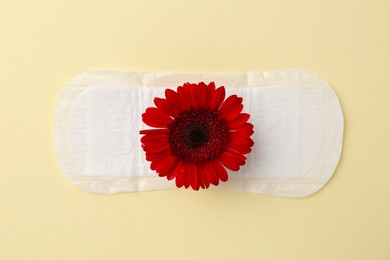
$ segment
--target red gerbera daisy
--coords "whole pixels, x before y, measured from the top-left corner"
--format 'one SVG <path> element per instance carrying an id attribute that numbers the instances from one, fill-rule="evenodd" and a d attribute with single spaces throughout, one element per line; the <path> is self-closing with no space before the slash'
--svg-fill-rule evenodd
<path id="1" fill-rule="evenodd" d="M 140 130 L 140 134 L 144 135 L 141 139 L 143 149 L 146 154 L 146 160 L 151 162 L 151 169 L 156 171 L 160 177 L 165 177 L 169 180 L 176 178 L 176 184 L 179 188 L 183 186 L 187 188 L 191 186 L 195 190 L 199 190 L 199 187 L 208 188 L 210 184 L 218 185 L 220 180 L 224 182 L 228 180 L 226 168 L 233 171 L 238 171 L 240 167 L 245 164 L 246 157 L 242 155 L 249 153 L 254 143 L 250 137 L 253 133 L 253 125 L 247 122 L 250 116 L 246 113 L 241 113 L 243 108 L 242 98 L 232 94 L 225 100 L 225 90 L 223 86 L 216 89 L 214 81 L 207 85 L 201 81 L 198 85 L 187 83 L 177 88 L 177 92 L 166 88 L 165 98 L 154 98 L 155 107 L 148 107 L 142 117 L 143 122 L 148 125 L 157 129 Z"/>

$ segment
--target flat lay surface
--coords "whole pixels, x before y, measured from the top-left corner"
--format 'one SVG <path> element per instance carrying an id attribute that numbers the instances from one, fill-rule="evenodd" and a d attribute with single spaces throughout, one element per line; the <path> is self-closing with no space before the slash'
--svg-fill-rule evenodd
<path id="1" fill-rule="evenodd" d="M 116 1 L 4 1 L 0 0 L 0 178 L 0 259 L 390 259 L 390 221 L 390 139 L 387 135 L 390 131 L 390 79 L 388 71 L 390 66 L 389 1 L 377 0 L 357 3 L 352 1 L 180 1 L 176 0 Z M 54 112 L 61 93 L 67 82 L 84 72 L 93 70 L 150 71 L 185 73 L 232 73 L 254 71 L 271 71 L 284 69 L 301 69 L 318 75 L 332 86 L 340 101 L 345 121 L 343 148 L 341 159 L 333 177 L 320 191 L 308 197 L 297 199 L 288 199 L 235 191 L 213 190 L 188 190 L 154 191 L 100 195 L 85 192 L 74 186 L 61 170 L 53 150 Z"/>

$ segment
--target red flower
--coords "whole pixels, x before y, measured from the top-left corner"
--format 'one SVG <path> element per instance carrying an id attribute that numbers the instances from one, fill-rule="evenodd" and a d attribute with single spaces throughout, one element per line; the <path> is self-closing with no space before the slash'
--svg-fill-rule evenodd
<path id="1" fill-rule="evenodd" d="M 199 187 L 208 188 L 211 184 L 218 185 L 220 180 L 224 182 L 228 180 L 226 168 L 233 171 L 238 171 L 240 167 L 245 164 L 246 157 L 242 155 L 249 153 L 254 143 L 250 138 L 253 133 L 253 125 L 247 122 L 250 116 L 241 112 L 243 108 L 242 98 L 232 94 L 224 102 L 225 90 L 223 86 L 216 89 L 213 81 L 207 85 L 201 81 L 198 85 L 187 83 L 177 88 L 177 92 L 170 89 L 165 90 L 165 98 L 154 98 L 155 107 L 148 107 L 142 117 L 144 123 L 157 129 L 140 130 L 140 134 L 144 135 L 141 139 L 143 149 L 146 154 L 146 160 L 151 162 L 151 169 L 156 171 L 160 177 L 165 177 L 169 180 L 176 178 L 177 187 L 191 187 L 197 191 Z"/>

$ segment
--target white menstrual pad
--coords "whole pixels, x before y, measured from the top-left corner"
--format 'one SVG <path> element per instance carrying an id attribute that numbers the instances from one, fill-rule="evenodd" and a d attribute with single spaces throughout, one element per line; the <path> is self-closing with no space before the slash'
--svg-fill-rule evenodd
<path id="1" fill-rule="evenodd" d="M 152 107 L 154 97 L 164 98 L 164 89 L 170 88 L 176 91 L 176 87 L 188 82 L 193 83 L 214 81 L 217 87 L 226 86 L 226 97 L 233 94 L 243 97 L 244 112 L 251 114 L 249 121 L 255 126 L 252 138 L 255 143 L 245 165 L 237 172 L 228 172 L 229 180 L 211 189 L 224 189 L 258 193 L 284 197 L 304 197 L 319 190 L 331 177 L 338 163 L 341 153 L 343 133 L 343 116 L 337 96 L 332 89 L 325 81 L 310 73 L 292 70 L 271 72 L 254 72 L 234 74 L 193 74 L 96 71 L 86 73 L 69 82 L 62 94 L 58 103 L 55 116 L 54 147 L 62 169 L 75 185 L 86 191 L 109 194 L 121 192 L 152 190 L 176 189 L 175 182 L 158 176 L 151 170 L 141 146 L 139 130 L 152 128 L 142 123 L 141 116 L 147 107 Z"/>

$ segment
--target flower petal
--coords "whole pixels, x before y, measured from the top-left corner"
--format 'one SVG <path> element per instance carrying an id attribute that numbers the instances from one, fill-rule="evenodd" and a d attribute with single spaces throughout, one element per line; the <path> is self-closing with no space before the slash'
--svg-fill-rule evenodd
<path id="1" fill-rule="evenodd" d="M 203 165 L 196 165 L 197 172 L 198 176 L 198 180 L 199 186 L 203 188 L 204 190 L 205 186 L 205 174 Z"/>
<path id="2" fill-rule="evenodd" d="M 176 117 L 178 116 L 178 113 L 177 106 L 174 105 L 167 100 L 165 99 L 155 97 L 154 102 L 157 108 L 164 113 L 169 116 Z"/>
<path id="3" fill-rule="evenodd" d="M 146 159 L 147 161 L 158 160 L 164 160 L 170 153 L 169 149 L 165 149 L 165 150 L 156 153 L 152 152 L 146 151 Z"/>
<path id="4" fill-rule="evenodd" d="M 197 84 L 192 84 L 188 83 L 186 86 L 190 94 L 190 100 L 189 98 L 190 106 L 191 108 L 197 109 L 199 106 L 199 102 L 197 94 Z"/>
<path id="5" fill-rule="evenodd" d="M 177 93 L 174 91 L 170 89 L 166 89 L 165 92 L 165 96 L 167 101 L 171 103 L 178 111 L 182 111 L 186 108 L 185 107 L 181 101 Z"/>
<path id="6" fill-rule="evenodd" d="M 140 130 L 140 134 L 151 134 L 149 135 L 154 134 L 168 134 L 169 130 L 168 132 L 168 129 L 148 129 L 144 130 Z"/>
<path id="7" fill-rule="evenodd" d="M 195 190 L 199 190 L 199 174 L 200 174 L 197 170 L 197 165 L 193 164 L 190 164 L 190 169 L 192 172 L 193 178 L 191 182 L 191 187 Z"/>
<path id="8" fill-rule="evenodd" d="M 219 158 L 219 161 L 227 168 L 233 171 L 238 171 L 240 167 L 239 168 L 239 164 L 238 164 L 233 156 L 225 152 L 223 152 Z"/>
<path id="9" fill-rule="evenodd" d="M 165 160 L 161 160 L 160 163 L 157 164 L 156 169 L 158 173 L 165 173 L 175 162 L 177 160 L 176 157 L 170 156 L 168 156 Z M 163 176 L 165 176 L 164 174 Z"/>
<path id="10" fill-rule="evenodd" d="M 217 88 L 211 100 L 210 109 L 212 111 L 218 109 L 222 103 L 225 97 L 225 89 L 222 85 L 222 87 Z"/>
<path id="11" fill-rule="evenodd" d="M 253 125 L 249 123 L 246 123 L 237 129 L 237 133 L 242 134 L 248 134 L 246 135 L 250 136 L 254 133 L 253 129 L 254 127 Z"/>
<path id="12" fill-rule="evenodd" d="M 143 135 L 145 136 L 141 137 L 141 141 L 142 143 L 155 142 L 167 142 L 168 144 L 168 136 L 165 134 L 156 134 L 154 135 Z"/>
<path id="13" fill-rule="evenodd" d="M 229 96 L 221 106 L 219 111 L 220 115 L 228 121 L 232 120 L 238 116 L 241 112 L 243 108 L 242 102 L 242 98 L 241 97 L 237 97 L 237 95 L 231 95 L 233 96 Z"/>
<path id="14" fill-rule="evenodd" d="M 216 87 L 215 82 L 211 82 L 206 86 L 208 86 L 210 97 L 214 92 Z"/>
<path id="15" fill-rule="evenodd" d="M 193 177 L 193 173 L 191 169 L 189 168 L 191 168 L 191 164 L 189 163 L 185 163 L 184 166 L 184 186 L 186 189 L 190 187 L 191 185 L 191 184 Z"/>
<path id="16" fill-rule="evenodd" d="M 176 159 L 176 158 L 172 156 L 168 156 L 165 160 L 155 160 L 151 162 L 151 170 L 152 168 L 158 172 L 161 177 L 166 176 L 164 175 L 160 175 L 160 174 L 165 172 L 165 170 L 169 169 L 170 166 L 172 166 Z"/>
<path id="17" fill-rule="evenodd" d="M 141 145 L 144 151 L 147 151 L 156 148 L 158 146 L 162 146 L 161 148 L 169 147 L 169 143 L 165 140 L 153 140 L 155 141 L 142 142 Z M 159 147 L 158 150 L 160 150 L 161 151 Z"/>
<path id="18" fill-rule="evenodd" d="M 156 153 L 161 152 L 167 149 L 169 149 L 169 144 L 164 142 L 162 143 L 158 143 L 142 144 L 143 149 L 147 152 L 149 152 Z"/>
<path id="19" fill-rule="evenodd" d="M 247 154 L 251 152 L 251 148 L 249 146 L 237 144 L 230 143 L 228 144 L 227 144 L 226 148 L 236 151 L 239 153 L 243 154 Z"/>
<path id="20" fill-rule="evenodd" d="M 177 164 L 176 165 L 177 159 L 177 158 L 170 156 L 170 157 L 164 161 L 167 161 L 165 165 L 161 164 L 160 166 L 162 167 L 157 168 L 156 172 L 157 171 L 160 177 L 162 177 L 167 176 L 168 179 L 168 174 L 170 176 L 171 176 L 175 173 L 175 169 Z M 172 160 L 169 158 L 173 158 Z"/>
<path id="21" fill-rule="evenodd" d="M 181 169 L 180 161 L 178 160 L 176 160 L 174 165 L 172 166 L 170 171 L 167 174 L 167 179 L 170 180 L 174 179 L 177 175 L 178 171 L 182 170 Z"/>
<path id="22" fill-rule="evenodd" d="M 209 104 L 208 97 L 208 87 L 204 82 L 200 82 L 198 85 L 197 90 L 197 99 L 199 103 L 199 105 L 198 107 L 203 109 L 207 108 L 208 104 Z"/>
<path id="23" fill-rule="evenodd" d="M 241 126 L 245 124 L 248 120 L 250 117 L 250 115 L 246 113 L 242 113 L 237 116 L 237 117 L 230 121 L 227 121 L 227 125 L 229 129 L 236 129 Z"/>
<path id="24" fill-rule="evenodd" d="M 233 133 L 235 132 L 231 133 L 230 134 L 230 143 L 237 144 L 245 145 L 249 147 L 252 147 L 254 143 L 253 140 L 246 136 L 239 133 Z"/>
<path id="25" fill-rule="evenodd" d="M 184 186 L 184 167 L 183 163 L 180 163 L 177 168 L 176 171 L 176 177 L 175 182 L 177 187 L 180 188 Z"/>
<path id="26" fill-rule="evenodd" d="M 223 152 L 226 153 L 233 157 L 234 161 L 240 165 L 241 166 L 245 164 L 246 158 L 245 156 L 240 153 L 237 152 L 233 150 L 227 149 Z"/>
<path id="27" fill-rule="evenodd" d="M 210 104 L 211 104 L 212 97 L 215 91 L 215 84 L 214 82 L 210 82 L 207 86 L 207 97 L 206 108 L 210 108 Z"/>
<path id="28" fill-rule="evenodd" d="M 144 123 L 152 127 L 161 127 L 166 128 L 168 124 L 170 124 L 173 120 L 172 118 L 162 112 L 159 109 L 152 107 L 148 108 L 147 108 L 145 113 L 142 114 L 142 119 Z"/>
<path id="29" fill-rule="evenodd" d="M 177 96 L 180 101 L 181 104 L 183 104 L 183 110 L 180 111 L 188 110 L 191 106 L 191 102 L 189 102 L 190 98 L 190 94 L 188 88 L 183 86 L 182 87 L 178 87 L 177 94 L 178 94 Z M 185 83 L 184 85 L 186 85 Z"/>
<path id="30" fill-rule="evenodd" d="M 228 175 L 226 170 L 221 164 L 219 161 L 215 161 L 211 164 L 215 172 L 218 176 L 218 177 L 222 182 L 226 182 L 228 179 Z"/>
<path id="31" fill-rule="evenodd" d="M 205 181 L 206 187 L 207 189 L 210 185 L 211 184 L 215 185 L 215 186 L 219 184 L 219 180 L 217 175 L 214 169 L 211 165 L 210 163 L 203 165 L 203 169 L 205 174 Z"/>
<path id="32" fill-rule="evenodd" d="M 151 170 L 154 170 L 155 171 L 157 167 L 161 162 L 160 160 L 155 160 L 153 161 L 152 161 L 150 166 Z"/>

